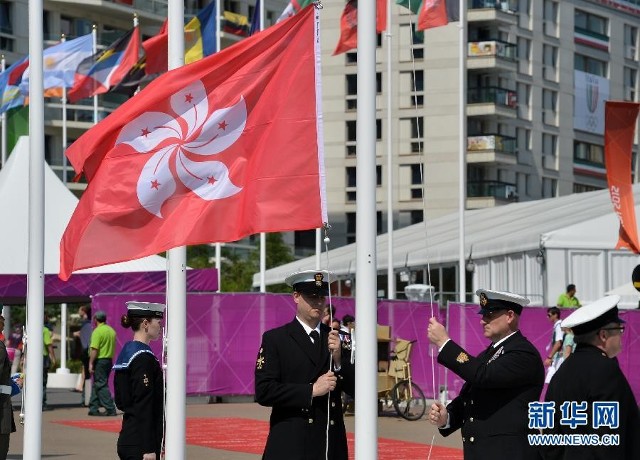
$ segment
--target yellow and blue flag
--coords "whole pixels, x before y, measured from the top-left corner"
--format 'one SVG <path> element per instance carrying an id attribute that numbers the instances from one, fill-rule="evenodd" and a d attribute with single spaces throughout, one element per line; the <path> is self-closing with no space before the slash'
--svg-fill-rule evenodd
<path id="1" fill-rule="evenodd" d="M 184 27 L 185 33 L 185 65 L 216 53 L 216 32 L 215 1 L 213 1 L 201 11 Z"/>

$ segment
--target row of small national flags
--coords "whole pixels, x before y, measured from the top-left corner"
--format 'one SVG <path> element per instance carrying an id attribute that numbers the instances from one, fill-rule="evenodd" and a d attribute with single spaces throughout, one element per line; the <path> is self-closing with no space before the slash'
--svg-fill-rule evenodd
<path id="1" fill-rule="evenodd" d="M 131 96 L 140 84 L 147 82 L 159 74 L 167 71 L 168 39 L 166 20 L 159 34 L 141 43 L 139 28 L 135 26 L 115 42 L 100 52 L 93 53 L 93 36 L 89 34 L 51 46 L 43 51 L 43 78 L 45 97 L 62 97 L 64 87 L 67 91 L 67 98 L 72 104 L 81 99 L 108 92 L 116 92 Z M 215 2 L 212 2 L 185 25 L 185 63 L 194 62 L 216 52 Z M 29 79 L 29 58 L 25 57 L 12 65 L 0 74 L 0 113 L 28 103 Z"/>
<path id="2" fill-rule="evenodd" d="M 45 97 L 62 97 L 62 88 L 68 88 L 67 98 L 72 104 L 81 99 L 108 92 L 114 92 L 131 96 L 140 85 L 167 71 L 168 35 L 165 22 L 159 34 L 141 43 L 139 30 L 136 26 L 107 48 L 94 54 L 91 34 L 54 45 L 44 51 L 44 81 Z M 211 2 L 185 26 L 185 64 L 191 63 L 216 52 L 215 2 Z M 24 57 L 0 74 L 0 113 L 28 103 L 28 57 Z M 418 31 L 443 25 L 459 19 L 458 0 L 394 0 L 399 4 L 418 14 Z M 341 36 L 333 55 L 340 54 L 357 47 L 357 0 L 348 0 L 341 18 Z M 291 0 L 278 20 L 282 20 L 294 15 L 314 0 Z M 376 27 L 378 34 L 386 29 L 386 0 L 377 0 L 377 16 Z M 236 27 L 247 28 L 246 18 L 226 17 L 234 14 L 225 12 L 225 24 L 235 24 L 231 33 L 237 33 Z M 250 35 L 257 31 L 259 5 L 257 1 Z M 140 57 L 140 46 L 144 51 Z"/>

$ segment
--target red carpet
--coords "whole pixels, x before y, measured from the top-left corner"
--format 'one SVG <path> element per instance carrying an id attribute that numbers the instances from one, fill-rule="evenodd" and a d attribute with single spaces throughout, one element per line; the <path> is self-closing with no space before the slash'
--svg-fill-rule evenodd
<path id="1" fill-rule="evenodd" d="M 186 443 L 190 444 L 215 449 L 247 453 L 261 454 L 267 437 L 268 429 L 268 422 L 241 418 L 187 418 L 186 425 Z M 405 460 L 426 459 L 431 448 L 428 444 L 409 442 L 382 438 L 378 438 L 378 453 L 379 460 Z M 74 427 L 119 433 L 122 421 L 111 419 L 109 420 L 83 420 L 57 421 L 57 423 Z M 430 460 L 462 460 L 462 451 L 458 449 L 433 445 L 431 452 Z M 348 433 L 350 458 L 354 458 L 354 434 Z"/>

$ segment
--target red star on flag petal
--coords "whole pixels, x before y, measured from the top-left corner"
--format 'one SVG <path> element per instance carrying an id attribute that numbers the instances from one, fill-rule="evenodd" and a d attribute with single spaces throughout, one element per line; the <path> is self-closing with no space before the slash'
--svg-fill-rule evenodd
<path id="1" fill-rule="evenodd" d="M 146 137 L 150 134 L 150 130 L 148 128 L 144 128 L 143 130 L 142 128 L 142 132 L 141 134 L 145 137 Z"/>
<path id="2" fill-rule="evenodd" d="M 229 125 L 226 123 L 227 122 L 223 120 L 222 122 L 218 123 L 218 125 L 219 129 L 226 130 L 226 127 Z"/>
<path id="3" fill-rule="evenodd" d="M 193 99 L 193 96 L 189 93 L 185 95 L 185 100 L 187 103 L 191 103 Z"/>
<path id="4" fill-rule="evenodd" d="M 159 181 L 157 179 L 152 181 L 151 182 L 151 188 L 158 190 L 160 185 Z"/>
<path id="5" fill-rule="evenodd" d="M 213 185 L 216 181 L 216 179 L 212 176 L 208 176 L 208 178 L 207 179 L 209 184 Z"/>

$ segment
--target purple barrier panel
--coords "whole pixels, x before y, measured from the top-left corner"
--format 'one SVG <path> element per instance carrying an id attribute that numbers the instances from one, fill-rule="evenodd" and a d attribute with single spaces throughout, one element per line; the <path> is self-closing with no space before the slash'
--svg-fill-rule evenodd
<path id="1" fill-rule="evenodd" d="M 449 304 L 449 312 L 448 331 L 452 339 L 462 346 L 467 352 L 475 356 L 488 347 L 490 342 L 484 337 L 480 323 L 480 317 L 477 313 L 480 308 L 476 305 Z M 640 331 L 640 310 L 621 311 L 621 317 L 627 322 L 623 342 L 622 351 L 617 358 L 623 371 L 629 382 L 637 400 L 640 396 L 640 374 L 631 370 L 638 367 L 640 359 L 637 353 L 631 352 L 639 340 L 638 335 Z M 547 307 L 525 307 L 519 323 L 522 334 L 530 340 L 538 350 L 542 358 L 547 356 L 551 341 L 553 325 L 549 321 L 547 317 Z M 464 382 L 461 378 L 452 372 L 447 371 L 447 384 L 450 398 L 457 396 Z M 568 316 L 572 310 L 568 309 L 561 309 L 562 317 Z"/>
<path id="2" fill-rule="evenodd" d="M 378 324 L 391 326 L 391 339 L 417 340 L 413 345 L 410 358 L 412 379 L 423 391 L 427 398 L 433 398 L 434 388 L 433 369 L 435 368 L 437 376 L 438 366 L 435 360 L 435 354 L 432 358 L 429 342 L 427 336 L 427 330 L 429 319 L 432 315 L 431 305 L 426 303 L 401 301 L 381 300 L 378 304 Z M 434 313 L 437 313 L 438 305 L 434 304 L 435 309 Z M 435 392 L 439 391 L 436 386 Z"/>

